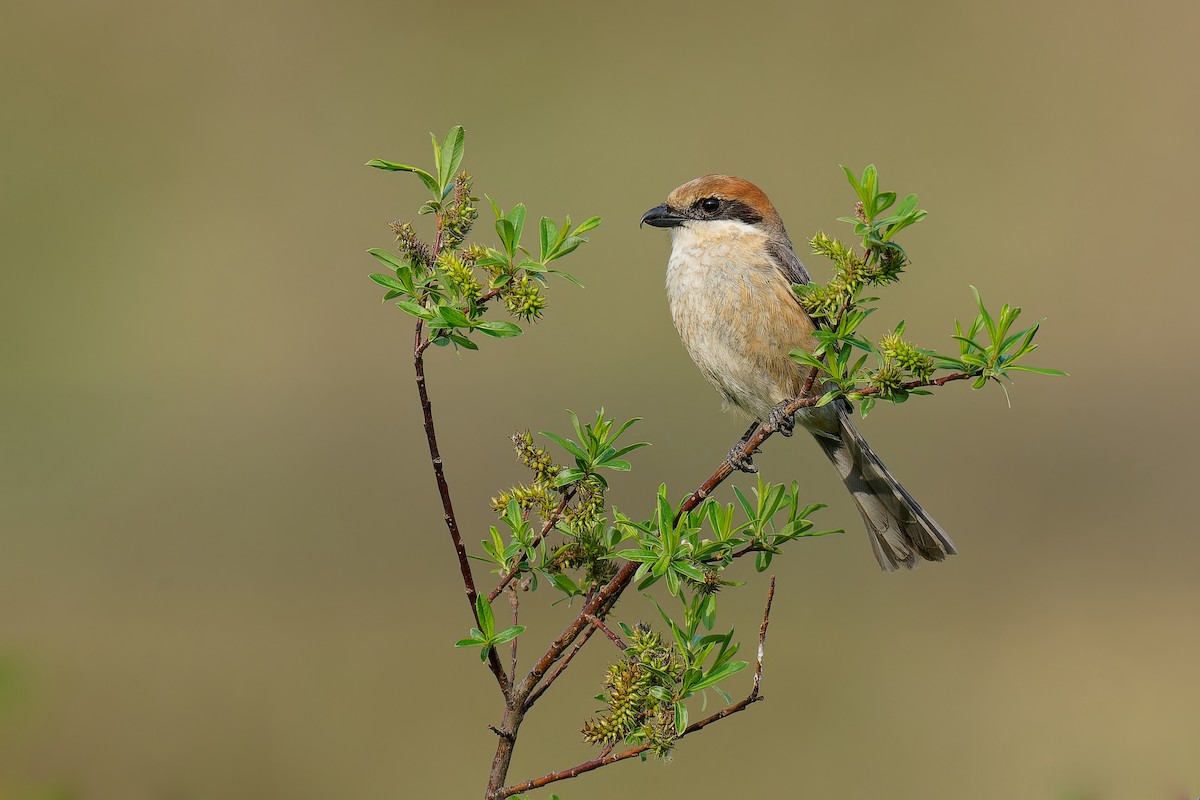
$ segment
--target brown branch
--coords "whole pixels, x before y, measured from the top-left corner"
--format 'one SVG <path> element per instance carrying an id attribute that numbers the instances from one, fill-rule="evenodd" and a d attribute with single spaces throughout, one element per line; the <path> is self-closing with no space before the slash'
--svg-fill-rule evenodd
<path id="1" fill-rule="evenodd" d="M 593 625 L 589 624 L 571 650 L 557 664 L 554 669 L 530 694 L 524 705 L 527 712 L 563 672 L 571 661 L 598 629 Z M 593 616 L 602 619 L 607 615 L 616 601 L 616 598 Z"/>
<path id="2" fill-rule="evenodd" d="M 630 581 L 639 566 L 637 562 L 627 562 L 608 583 L 601 587 L 583 607 L 576 617 L 554 641 L 518 686 L 513 689 L 518 697 L 526 697 L 589 623 L 586 616 L 596 615 L 599 609 L 611 600 L 614 602 Z"/>
<path id="3" fill-rule="evenodd" d="M 630 748 L 616 754 L 611 753 L 611 746 L 597 757 L 568 769 L 555 772 L 516 785 L 501 788 L 493 796 L 498 800 L 543 787 L 551 783 L 576 777 L 584 773 L 643 754 L 652 746 L 645 744 Z M 752 689 L 749 695 L 740 701 L 729 706 L 706 718 L 689 725 L 677 739 L 681 739 L 731 715 L 743 710 L 763 699 L 759 692 L 761 681 L 766 636 L 776 580 L 772 577 L 763 619 L 759 633 L 759 643 Z"/>
<path id="4" fill-rule="evenodd" d="M 798 396 L 802 398 L 810 396 L 818 371 L 816 367 L 811 367 L 808 372 L 806 379 Z"/>
<path id="5" fill-rule="evenodd" d="M 517 586 L 509 586 L 510 603 L 512 614 L 512 625 L 517 627 L 519 612 L 519 600 Z M 518 641 L 520 637 L 513 637 L 511 644 L 511 664 L 509 676 L 509 685 L 515 682 L 516 678 L 518 647 Z"/>
<path id="6" fill-rule="evenodd" d="M 531 708 L 567 667 L 576 654 L 580 651 L 596 630 L 596 627 L 589 626 L 583 633 L 579 640 L 549 675 L 530 695 L 525 704 L 526 711 Z"/>
<path id="7" fill-rule="evenodd" d="M 559 505 L 545 522 L 541 530 L 534 538 L 532 542 L 532 547 L 537 547 L 562 516 L 567 505 L 574 495 L 576 490 L 572 489 L 565 494 Z M 496 588 L 491 591 L 488 595 L 489 602 L 496 598 L 520 572 L 519 564 L 503 576 Z"/>
<path id="8" fill-rule="evenodd" d="M 423 321 L 417 320 L 414 337 L 414 369 L 430 456 L 443 508 L 444 519 L 458 558 L 466 598 L 477 626 L 481 626 L 476 607 L 477 593 L 470 564 L 453 508 L 449 487 L 445 476 L 443 461 L 438 447 L 431 403 L 428 395 L 422 344 Z M 489 667 L 494 675 L 502 692 L 508 695 L 510 684 L 505 675 L 495 648 L 490 648 L 488 656 Z"/>
<path id="9" fill-rule="evenodd" d="M 771 576 L 770 584 L 762 622 L 759 632 L 759 642 L 756 659 L 756 667 L 753 682 L 753 687 L 750 696 L 752 702 L 759 697 L 759 692 L 762 674 L 765 643 L 775 589 L 775 576 Z"/>
<path id="10" fill-rule="evenodd" d="M 618 635 L 605 625 L 603 621 L 594 615 L 589 614 L 585 616 L 592 626 L 602 631 L 620 650 L 624 651 L 628 647 Z"/>
<path id="11" fill-rule="evenodd" d="M 681 506 L 676 516 L 677 520 L 705 499 L 733 473 L 735 467 L 726 459 L 709 477 Z M 754 453 L 776 431 L 769 425 L 763 425 L 742 444 L 741 453 L 747 458 L 751 457 Z M 933 380 L 914 380 L 901 385 L 905 391 L 926 387 L 939 387 L 949 382 L 977 377 L 971 374 L 958 372 Z M 821 398 L 809 396 L 796 398 L 785 407 L 784 414 L 790 415 L 804 408 L 814 407 Z M 855 393 L 862 397 L 871 397 L 879 395 L 881 390 L 877 387 L 869 387 Z"/>

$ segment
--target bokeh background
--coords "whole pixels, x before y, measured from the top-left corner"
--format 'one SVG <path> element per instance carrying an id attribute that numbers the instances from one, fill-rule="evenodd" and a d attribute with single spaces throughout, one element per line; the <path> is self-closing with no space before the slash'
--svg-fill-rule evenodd
<path id="1" fill-rule="evenodd" d="M 970 3 L 578 3 L 16 2 L 0 32 L 3 293 L 0 298 L 0 796 L 153 799 L 479 797 L 491 755 L 499 701 L 473 654 L 449 648 L 469 625 L 427 463 L 410 373 L 408 319 L 380 301 L 366 248 L 389 245 L 388 219 L 413 216 L 423 191 L 415 178 L 364 169 L 368 157 L 428 163 L 428 132 L 467 126 L 467 161 L 479 189 L 542 214 L 603 215 L 606 223 L 568 265 L 589 287 L 554 286 L 548 316 L 530 335 L 462 356 L 437 351 L 429 372 L 448 468 L 469 543 L 486 534 L 489 495 L 522 477 L 506 438 L 514 428 L 564 428 L 566 408 L 645 417 L 636 432 L 654 443 L 615 484 L 612 499 L 635 514 L 664 480 L 678 496 L 703 478 L 742 430 L 695 371 L 671 329 L 662 288 L 668 237 L 635 223 L 675 185 L 707 171 L 743 174 L 766 188 L 798 241 L 845 213 L 850 196 L 837 164 L 878 163 L 887 188 L 918 192 L 930 218 L 907 238 L 915 263 L 903 284 L 888 290 L 877 328 L 905 317 L 917 342 L 943 348 L 952 318 L 971 314 L 970 284 L 1045 321 L 1039 364 L 1070 370 L 1070 379 L 1026 377 L 1005 397 L 954 385 L 935 398 L 878 410 L 863 426 L 892 468 L 955 537 L 962 554 L 947 564 L 898 575 L 880 574 L 842 488 L 809 442 L 775 440 L 758 460 L 768 478 L 797 479 L 846 535 L 799 543 L 782 561 L 762 704 L 682 744 L 671 765 L 626 763 L 555 787 L 568 800 L 726 794 L 836 798 L 1183 798 L 1200 794 L 1200 541 L 1196 529 L 1195 223 L 1199 6 L 1194 1 Z M 511 778 L 528 778 L 590 757 L 577 733 L 611 653 L 599 639 L 525 725 Z M 763 583 L 725 597 L 723 618 L 751 639 L 763 601 Z M 560 605 L 528 614 L 530 644 L 555 635 L 571 611 Z M 655 616 L 634 596 L 617 609 L 628 622 Z"/>

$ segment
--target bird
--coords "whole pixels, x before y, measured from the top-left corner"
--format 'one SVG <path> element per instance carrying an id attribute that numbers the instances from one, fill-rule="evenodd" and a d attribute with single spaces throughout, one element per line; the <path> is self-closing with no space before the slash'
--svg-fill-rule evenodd
<path id="1" fill-rule="evenodd" d="M 705 175 L 673 189 L 666 201 L 643 214 L 641 224 L 670 230 L 672 247 L 666 270 L 666 292 L 673 323 L 689 355 L 729 408 L 755 420 L 740 443 L 729 452 L 730 465 L 745 472 L 757 470 L 741 450 L 763 420 L 788 437 L 797 422 L 812 434 L 841 477 L 863 519 L 878 563 L 886 571 L 913 567 L 920 561 L 941 561 L 957 552 L 948 535 L 888 470 L 851 421 L 852 405 L 842 397 L 819 408 L 806 408 L 786 417 L 783 407 L 800 394 L 808 371 L 788 355 L 794 349 L 814 350 L 817 324 L 801 305 L 792 285 L 810 283 L 810 276 L 796 253 L 779 214 L 762 189 L 745 179 L 726 175 Z"/>

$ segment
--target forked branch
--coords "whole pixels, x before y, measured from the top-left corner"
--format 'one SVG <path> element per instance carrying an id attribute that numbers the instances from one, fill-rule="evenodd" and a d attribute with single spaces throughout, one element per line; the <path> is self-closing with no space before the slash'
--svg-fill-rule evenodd
<path id="1" fill-rule="evenodd" d="M 541 777 L 519 784 L 501 788 L 494 796 L 499 800 L 521 793 L 537 789 L 558 781 L 569 779 L 614 763 L 638 756 L 650 749 L 652 745 L 646 744 L 636 746 L 614 754 L 610 748 L 596 758 L 567 769 L 549 773 Z M 776 581 L 772 576 L 760 631 L 756 663 L 751 691 L 746 697 L 708 717 L 689 725 L 677 738 L 681 739 L 731 715 L 741 711 L 762 699 L 760 692 L 766 637 Z"/>

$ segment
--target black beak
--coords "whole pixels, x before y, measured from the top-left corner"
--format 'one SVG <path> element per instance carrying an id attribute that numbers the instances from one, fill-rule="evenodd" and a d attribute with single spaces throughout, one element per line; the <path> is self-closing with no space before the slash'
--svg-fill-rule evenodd
<path id="1" fill-rule="evenodd" d="M 667 205 L 663 204 L 651 209 L 644 214 L 640 220 L 639 227 L 644 224 L 649 224 L 654 227 L 667 228 L 680 226 L 686 219 Z"/>

